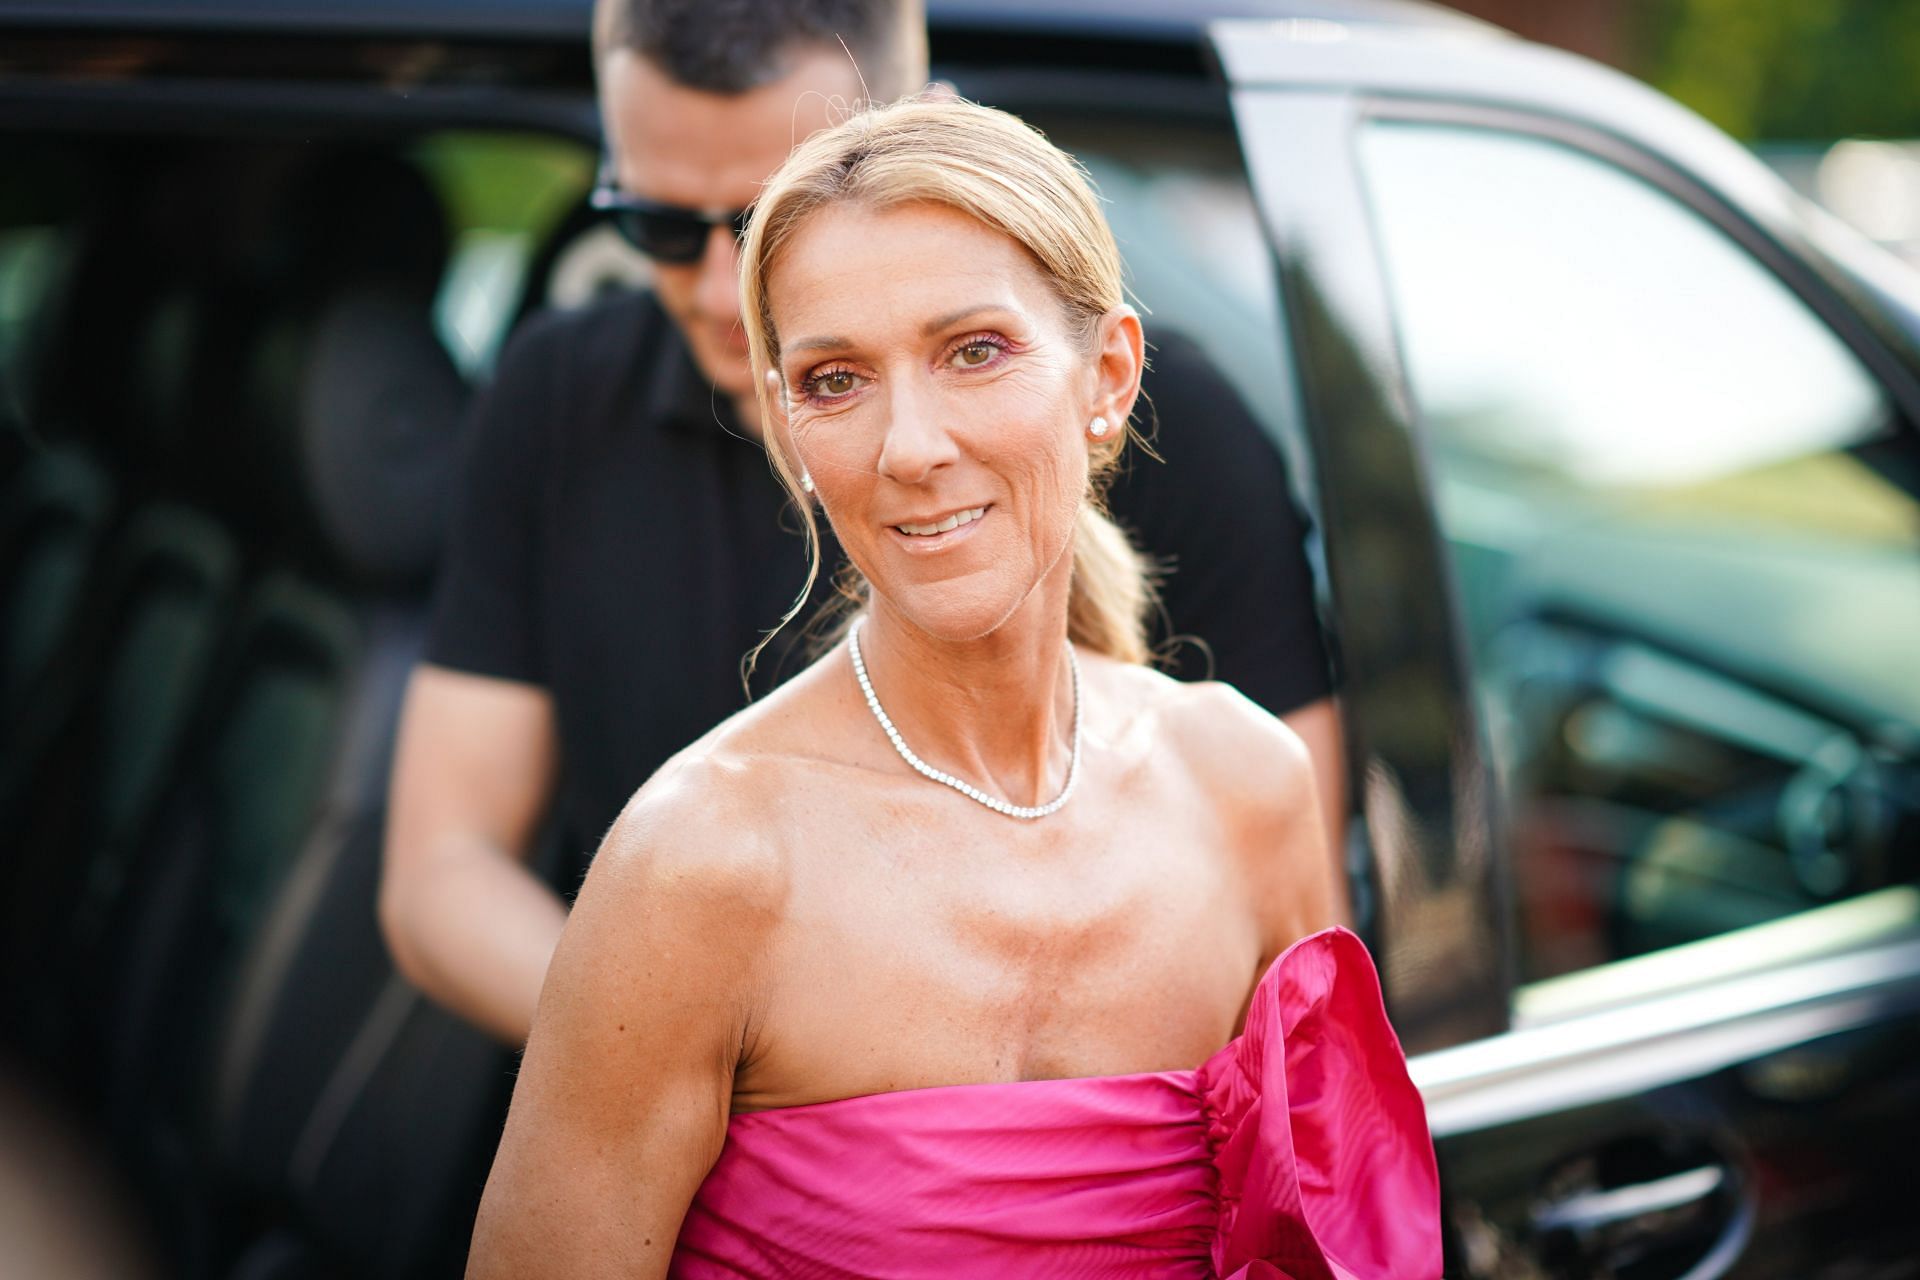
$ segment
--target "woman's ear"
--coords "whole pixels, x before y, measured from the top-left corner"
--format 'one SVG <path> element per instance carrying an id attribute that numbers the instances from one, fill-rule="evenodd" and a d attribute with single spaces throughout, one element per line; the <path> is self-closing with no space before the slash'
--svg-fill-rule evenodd
<path id="1" fill-rule="evenodd" d="M 764 394 L 760 398 L 763 416 L 763 430 L 780 433 L 779 438 L 784 438 L 788 415 L 787 394 L 778 369 L 768 368 L 764 375 Z"/>
<path id="2" fill-rule="evenodd" d="M 791 404 L 785 386 L 778 369 L 768 369 L 764 376 L 764 394 L 759 397 L 762 413 L 763 438 L 776 446 L 781 454 L 798 468 L 790 427 Z"/>
<path id="3" fill-rule="evenodd" d="M 1093 412 L 1117 427 L 1128 421 L 1139 393 L 1144 366 L 1144 333 L 1139 317 L 1132 307 L 1123 303 L 1101 316 L 1096 327 L 1096 380 Z"/>

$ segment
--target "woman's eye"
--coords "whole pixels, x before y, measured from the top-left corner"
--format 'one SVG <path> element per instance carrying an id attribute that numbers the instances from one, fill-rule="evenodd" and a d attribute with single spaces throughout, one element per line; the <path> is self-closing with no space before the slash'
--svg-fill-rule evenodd
<path id="1" fill-rule="evenodd" d="M 991 362 L 1000 351 L 996 344 L 983 341 L 979 341 L 966 344 L 956 350 L 952 361 L 957 365 L 967 367 L 977 367 Z"/>
<path id="2" fill-rule="evenodd" d="M 804 381 L 803 388 L 809 396 L 822 399 L 835 399 L 845 397 L 857 389 L 861 382 L 860 376 L 852 371 L 843 369 L 826 371 L 813 375 Z"/>

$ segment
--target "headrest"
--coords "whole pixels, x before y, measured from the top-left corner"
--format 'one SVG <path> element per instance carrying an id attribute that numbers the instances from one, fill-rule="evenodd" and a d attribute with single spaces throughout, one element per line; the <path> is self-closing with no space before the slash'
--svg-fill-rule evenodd
<path id="1" fill-rule="evenodd" d="M 389 585 L 426 579 L 438 559 L 459 452 L 458 429 L 465 396 L 464 382 L 432 330 L 427 310 L 403 288 L 381 281 L 347 287 L 327 300 L 313 316 L 296 395 L 296 448 L 308 505 L 335 555 L 359 574 Z"/>
<path id="2" fill-rule="evenodd" d="M 240 433 L 228 437 L 227 460 L 256 469 L 249 522 L 277 533 L 288 532 L 286 503 L 299 515 L 300 549 L 370 585 L 402 586 L 425 581 L 437 558 L 453 470 L 465 384 L 434 333 L 434 299 L 449 258 L 448 216 L 430 181 L 414 164 L 388 152 L 355 151 L 330 154 L 301 167 L 280 184 L 268 215 L 280 232 L 255 249 L 256 274 L 281 281 L 243 345 L 245 408 L 232 418 Z"/>
<path id="3" fill-rule="evenodd" d="M 418 297 L 430 298 L 438 287 L 450 254 L 448 215 L 433 187 L 419 169 L 399 156 L 384 152 L 354 151 L 331 156 L 301 173 L 286 191 L 282 223 L 296 231 L 294 249 L 299 259 L 292 270 L 303 291 L 330 292 L 346 279 L 376 279 Z"/>

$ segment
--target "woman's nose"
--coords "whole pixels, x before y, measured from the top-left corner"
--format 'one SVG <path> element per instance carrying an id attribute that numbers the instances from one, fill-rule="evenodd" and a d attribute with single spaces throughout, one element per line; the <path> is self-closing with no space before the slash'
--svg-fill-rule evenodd
<path id="1" fill-rule="evenodd" d="M 899 483 L 909 485 L 923 483 L 933 472 L 957 459 L 959 452 L 952 434 L 942 423 L 938 397 L 912 385 L 902 387 L 897 380 L 887 405 L 889 417 L 878 465 L 881 474 Z"/>

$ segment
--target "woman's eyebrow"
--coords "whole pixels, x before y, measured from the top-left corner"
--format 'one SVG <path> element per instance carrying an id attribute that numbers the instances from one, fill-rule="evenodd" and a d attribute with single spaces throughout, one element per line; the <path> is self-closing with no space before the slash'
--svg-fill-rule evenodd
<path id="1" fill-rule="evenodd" d="M 844 349 L 852 344 L 849 339 L 835 336 L 823 336 L 804 339 L 787 345 L 785 350 L 795 353 Z"/>
<path id="2" fill-rule="evenodd" d="M 993 303 L 981 303 L 960 308 L 930 320 L 922 326 L 922 336 L 931 336 L 982 314 L 1008 311 L 1004 305 Z M 852 340 L 838 336 L 816 336 L 799 340 L 784 346 L 785 351 L 796 354 L 845 349 L 853 345 Z"/>
<path id="3" fill-rule="evenodd" d="M 930 337 L 943 330 L 948 329 L 966 320 L 987 312 L 1002 312 L 1007 309 L 999 304 L 985 303 L 964 307 L 931 320 L 922 326 L 922 336 Z"/>

